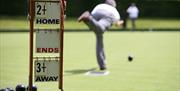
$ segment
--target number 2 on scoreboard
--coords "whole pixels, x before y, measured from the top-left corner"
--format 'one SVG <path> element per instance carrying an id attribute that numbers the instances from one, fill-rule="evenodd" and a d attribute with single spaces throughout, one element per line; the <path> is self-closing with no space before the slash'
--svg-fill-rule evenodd
<path id="1" fill-rule="evenodd" d="M 43 15 L 41 14 L 45 15 L 47 10 L 45 5 L 41 5 L 39 4 L 36 6 L 37 10 L 36 14 L 39 15 Z"/>

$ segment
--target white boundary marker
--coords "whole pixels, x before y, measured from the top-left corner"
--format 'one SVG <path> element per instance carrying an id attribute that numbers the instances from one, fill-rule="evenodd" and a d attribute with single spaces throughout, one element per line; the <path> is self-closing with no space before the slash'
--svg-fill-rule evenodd
<path id="1" fill-rule="evenodd" d="M 89 71 L 87 72 L 83 75 L 90 76 L 105 76 L 109 74 L 111 72 L 107 71 Z"/>

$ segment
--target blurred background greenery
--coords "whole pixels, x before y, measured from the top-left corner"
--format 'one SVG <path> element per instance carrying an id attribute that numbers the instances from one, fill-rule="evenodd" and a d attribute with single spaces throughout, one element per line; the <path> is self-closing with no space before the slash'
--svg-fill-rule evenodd
<path id="1" fill-rule="evenodd" d="M 180 11 L 179 13 L 180 5 L 180 0 L 116 0 L 117 4 L 118 4 L 117 8 L 121 14 L 122 16 L 125 10 L 126 10 L 130 3 L 135 2 L 139 8 L 140 10 L 140 17 L 178 17 L 179 19 L 180 15 Z M 27 11 L 28 3 L 27 5 L 28 0 L 0 0 L 0 15 L 7 16 L 22 15 L 26 16 L 27 15 Z M 72 17 L 76 17 L 80 15 L 83 11 L 88 10 L 92 10 L 93 7 L 99 3 L 103 2 L 105 0 L 67 0 L 67 12 L 66 10 L 67 16 Z"/>
<path id="2" fill-rule="evenodd" d="M 130 3 L 135 2 L 137 5 L 140 11 L 139 17 L 137 21 L 137 28 L 140 30 L 145 30 L 143 29 L 150 30 L 158 29 L 173 30 L 180 30 L 180 11 L 179 13 L 180 5 L 180 0 L 116 0 L 117 4 L 117 8 L 122 18 L 125 17 L 126 10 L 128 7 Z M 27 17 L 28 11 L 28 0 L 0 0 L 0 31 L 19 30 L 24 30 L 29 31 L 29 26 Z M 96 4 L 101 3 L 105 0 L 67 0 L 67 4 L 66 15 L 67 17 L 65 23 L 65 29 L 80 30 L 80 29 L 85 30 L 89 29 L 82 23 L 78 23 L 76 20 L 79 15 L 86 10 L 87 10 L 91 11 Z M 127 29 L 131 29 L 131 23 L 128 19 L 127 22 Z M 118 28 L 119 27 L 111 27 L 114 29 L 122 29 L 122 27 Z"/>

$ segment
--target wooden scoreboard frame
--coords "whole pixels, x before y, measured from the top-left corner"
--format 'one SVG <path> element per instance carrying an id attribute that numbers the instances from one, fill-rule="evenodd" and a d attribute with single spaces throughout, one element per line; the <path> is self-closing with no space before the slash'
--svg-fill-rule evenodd
<path id="1" fill-rule="evenodd" d="M 59 36 L 60 34 L 59 39 L 60 42 L 59 47 L 60 50 L 59 55 L 59 83 L 58 81 L 59 85 L 58 87 L 61 91 L 65 91 L 63 89 L 63 56 L 64 40 L 64 16 L 65 4 L 65 0 L 53 1 L 55 0 L 35 0 L 37 1 L 33 0 L 29 0 L 28 3 L 28 7 L 29 5 L 28 10 L 29 15 L 28 19 L 29 17 L 30 26 L 29 41 L 29 85 L 28 83 L 29 87 L 28 90 L 31 91 L 32 91 L 33 81 L 33 64 L 34 58 L 33 60 L 34 56 L 33 57 L 34 49 L 33 51 L 34 47 L 34 27 L 35 11 L 35 3 L 36 1 L 43 2 L 59 2 L 60 4 L 60 17 L 59 15 L 60 22 L 59 27 L 60 25 L 59 32 Z"/>

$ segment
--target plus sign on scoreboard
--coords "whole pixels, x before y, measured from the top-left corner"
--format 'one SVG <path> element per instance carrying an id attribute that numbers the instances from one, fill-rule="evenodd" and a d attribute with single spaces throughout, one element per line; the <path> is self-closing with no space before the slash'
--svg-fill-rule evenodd
<path id="1" fill-rule="evenodd" d="M 57 1 L 53 1 L 55 2 L 36 2 L 35 5 L 35 17 L 36 15 L 35 23 L 38 24 L 59 24 L 60 22 L 59 18 L 60 16 L 60 3 Z"/>

